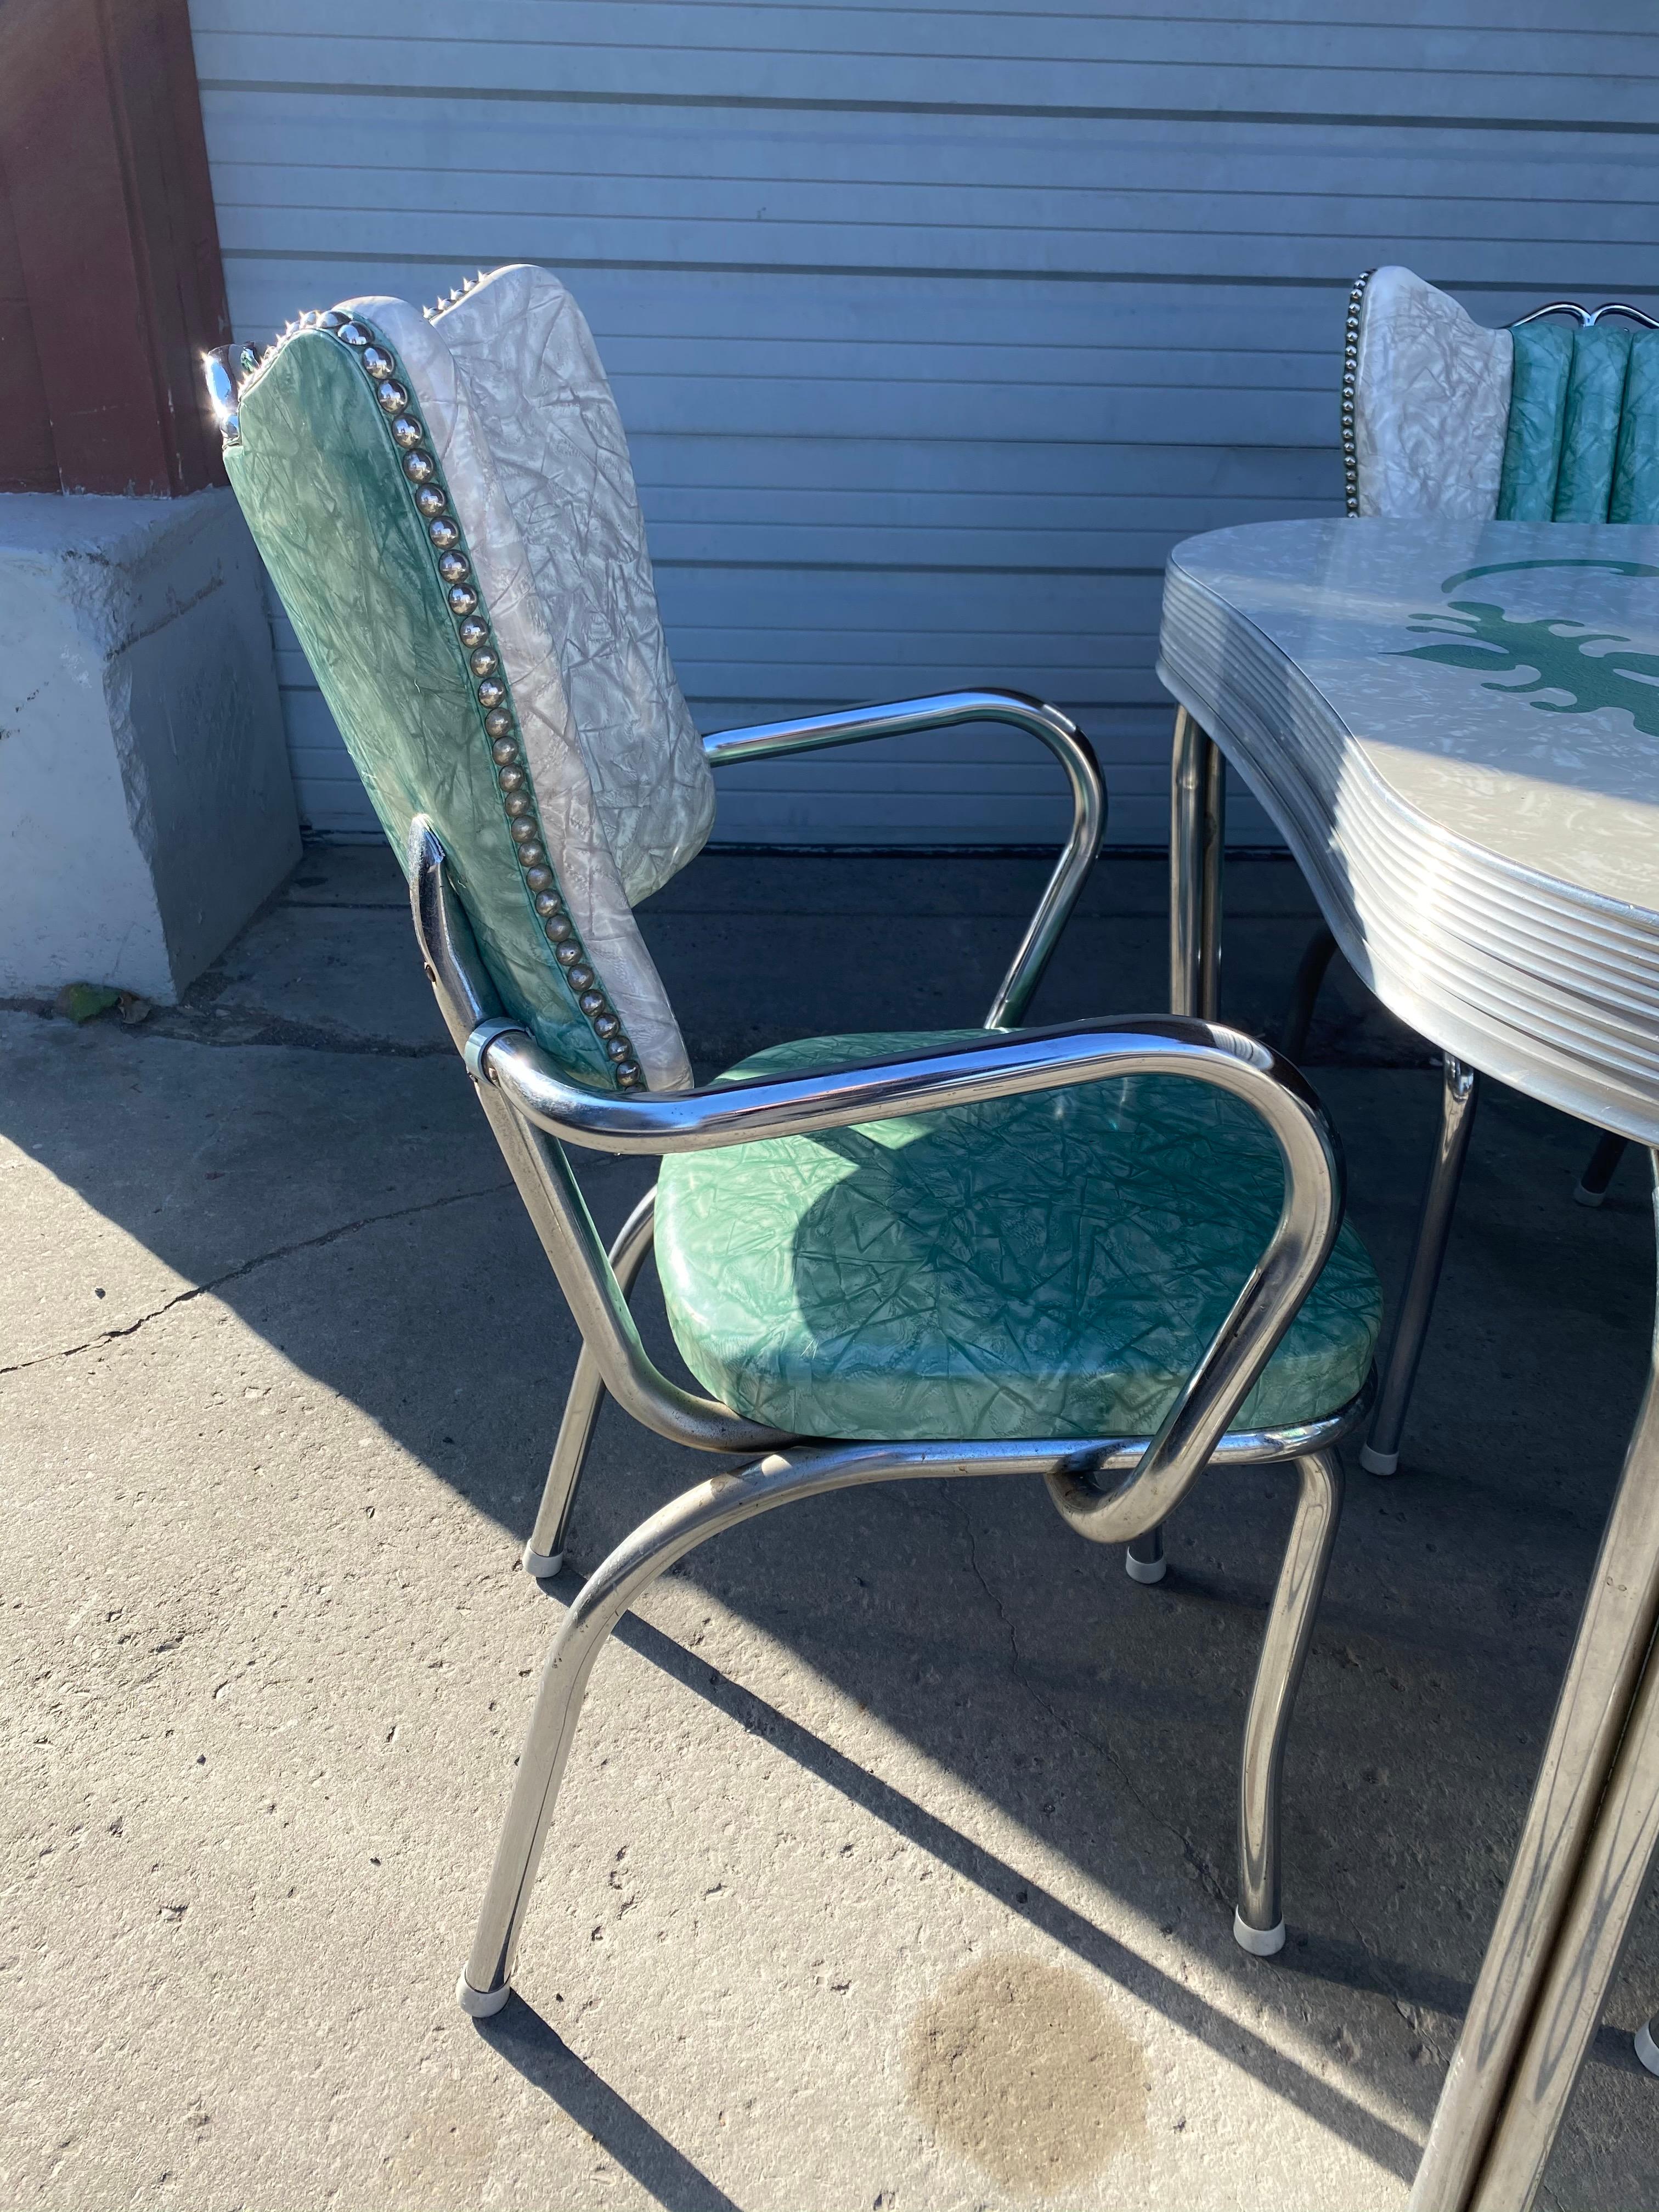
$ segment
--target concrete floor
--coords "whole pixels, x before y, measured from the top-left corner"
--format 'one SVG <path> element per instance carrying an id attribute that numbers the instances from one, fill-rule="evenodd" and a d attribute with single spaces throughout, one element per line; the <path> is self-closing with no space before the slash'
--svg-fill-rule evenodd
<path id="1" fill-rule="evenodd" d="M 1400 1479 L 1355 1475 L 1287 1762 L 1286 1953 L 1255 1962 L 1230 1937 L 1237 1736 L 1288 1499 L 1269 1472 L 1208 1479 L 1171 1529 L 1169 1581 L 1149 1590 L 1065 1530 L 1036 1485 L 985 1481 L 856 1493 L 764 1520 L 695 1556 L 653 1594 L 599 1665 L 507 2012 L 476 2028 L 451 2002 L 541 1657 L 575 1576 L 543 1593 L 516 1566 L 574 1354 L 574 1334 L 427 995 L 386 854 L 313 851 L 291 885 L 180 1008 L 132 1030 L 0 1012 L 0 1316 L 5 1539 L 1 2198 L 7 2205 L 342 2208 L 930 2212 L 977 2206 L 1353 2208 L 1401 2206 L 1492 1917 L 1644 1372 L 1652 1304 L 1652 1227 L 1633 1161 L 1599 1214 L 1571 1204 L 1586 1132 L 1502 1091 L 1485 1103 Z M 1025 861 L 707 857 L 647 912 L 653 945 L 704 1068 L 784 1034 L 976 1019 L 1042 873 Z M 1401 1269 L 1437 1097 L 1425 1050 L 1337 977 L 1308 1054 L 1348 1146 L 1353 1216 L 1392 1290 Z M 1548 2205 L 1617 2209 L 1659 2202 L 1659 2087 L 1636 2068 L 1628 2034 L 1659 1994 L 1659 1911 L 1645 1905 L 1548 2178 Z M 1052 1019 L 1163 1003 L 1162 869 L 1108 860 L 1033 1014 Z M 1287 864 L 1232 868 L 1225 1012 L 1248 1026 L 1271 1020 L 1311 912 Z M 701 1468 L 607 1413 L 577 1515 L 579 1570 Z M 644 1182 L 641 1163 L 593 1163 L 585 1178 L 602 1226 L 614 1226 Z"/>

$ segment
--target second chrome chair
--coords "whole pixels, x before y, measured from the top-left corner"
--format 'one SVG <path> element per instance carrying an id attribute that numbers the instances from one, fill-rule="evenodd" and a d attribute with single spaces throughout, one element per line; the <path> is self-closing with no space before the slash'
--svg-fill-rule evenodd
<path id="1" fill-rule="evenodd" d="M 1362 274 L 1349 295 L 1342 390 L 1342 432 L 1347 512 L 1352 515 L 1629 523 L 1659 522 L 1659 325 L 1641 310 L 1615 301 L 1589 311 L 1574 302 L 1552 301 L 1501 330 L 1477 325 L 1458 303 L 1407 270 L 1393 265 Z M 1397 1472 L 1404 1425 L 1437 1289 L 1478 1102 L 1478 1072 L 1443 1055 L 1440 1126 L 1429 1164 L 1415 1240 L 1361 1463 L 1375 1475 Z M 1300 1061 L 1321 983 L 1338 946 L 1322 926 L 1304 951 L 1279 1040 L 1281 1050 Z M 1623 1139 L 1602 1136 L 1573 1193 L 1580 1203 L 1599 1206 L 1626 1146 Z"/>

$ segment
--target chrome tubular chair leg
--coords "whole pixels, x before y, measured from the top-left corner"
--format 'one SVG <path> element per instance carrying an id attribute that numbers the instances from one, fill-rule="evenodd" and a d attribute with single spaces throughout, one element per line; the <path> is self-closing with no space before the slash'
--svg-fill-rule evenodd
<path id="1" fill-rule="evenodd" d="M 1361 1466 L 1374 1475 L 1390 1476 L 1398 1471 L 1401 1433 L 1428 1328 L 1449 1237 L 1479 1092 L 1478 1073 L 1447 1055 L 1443 1058 L 1442 1120 L 1425 1188 L 1414 1245 L 1370 1431 L 1360 1453 Z"/>
<path id="2" fill-rule="evenodd" d="M 1523 2172 L 1540 2168 L 1561 2118 L 1583 2054 L 1571 2022 L 1600 2015 L 1643 1849 L 1644 1821 L 1659 1787 L 1653 1772 L 1656 1714 L 1650 1654 L 1659 1610 L 1659 1346 L 1603 1536 L 1517 1850 L 1416 2179 L 1409 2212 L 1522 2212 L 1530 2196 Z M 1481 2193 L 1489 2160 L 1502 2164 L 1504 2194 Z M 1504 2134 L 1525 2138 L 1524 2157 L 1511 2164 Z"/>
<path id="3" fill-rule="evenodd" d="M 1344 1482 L 1337 1455 L 1328 1449 L 1298 1458 L 1299 1496 L 1293 1524 L 1271 1605 L 1246 1724 L 1239 1801 L 1239 1897 L 1233 1932 L 1241 1947 L 1256 1955 L 1269 1956 L 1282 1949 L 1286 1937 L 1280 1902 L 1279 1796 L 1285 1738 L 1337 1531 Z"/>
<path id="4" fill-rule="evenodd" d="M 722 1531 L 775 1507 L 833 1490 L 886 1480 L 970 1474 L 1038 1473 L 1047 1460 L 1019 1448 L 860 1443 L 769 1456 L 738 1473 L 719 1474 L 678 1497 L 639 1527 L 603 1561 L 574 1598 L 550 1650 L 469 1959 L 456 1992 L 462 2008 L 477 2017 L 494 2014 L 506 2003 L 520 1936 L 592 1668 L 612 1629 L 642 1592 L 686 1553 Z"/>
<path id="5" fill-rule="evenodd" d="M 456 1990 L 461 2008 L 477 2017 L 491 2014 L 506 2004 L 520 1938 L 592 1668 L 616 1624 L 653 1582 L 696 1547 L 735 1525 L 787 1504 L 846 1488 L 885 1481 L 968 1475 L 1040 1475 L 1051 1481 L 1077 1458 L 1093 1469 L 1095 1480 L 1111 1471 L 1131 1476 L 1147 1454 L 1146 1439 L 1073 1446 L 1058 1442 L 846 1443 L 790 1449 L 696 1486 L 653 1515 L 613 1550 L 578 1592 L 550 1649 L 470 1955 Z M 1283 1740 L 1341 1496 L 1334 1457 L 1325 1439 L 1340 1433 L 1353 1409 L 1346 1408 L 1318 1426 L 1319 1448 L 1297 1455 L 1302 1497 L 1270 1617 L 1248 1727 L 1245 1759 L 1250 1835 L 1261 1838 L 1247 1858 L 1244 1899 L 1277 1899 L 1276 1808 Z M 1216 1460 L 1244 1463 L 1283 1456 L 1284 1431 L 1224 1440 Z"/>
<path id="6" fill-rule="evenodd" d="M 599 1364 L 584 1339 L 562 1419 L 535 1523 L 522 1555 L 523 1568 L 535 1579 L 549 1579 L 559 1574 L 562 1565 L 566 1535 L 574 1498 L 605 1392 Z M 631 1212 L 610 1250 L 611 1263 L 623 1297 L 629 1295 L 653 1238 L 655 1191 L 653 1188 Z"/>
<path id="7" fill-rule="evenodd" d="M 1305 1049 L 1316 1004 L 1328 967 L 1337 951 L 1335 939 L 1329 929 L 1322 924 L 1311 935 L 1299 963 L 1281 1030 L 1279 1049 L 1291 1060 L 1299 1063 Z"/>
<path id="8" fill-rule="evenodd" d="M 1610 1182 L 1626 1150 L 1627 1139 L 1606 1132 L 1600 1138 L 1573 1194 L 1577 1204 L 1597 1208 L 1603 1203 Z"/>

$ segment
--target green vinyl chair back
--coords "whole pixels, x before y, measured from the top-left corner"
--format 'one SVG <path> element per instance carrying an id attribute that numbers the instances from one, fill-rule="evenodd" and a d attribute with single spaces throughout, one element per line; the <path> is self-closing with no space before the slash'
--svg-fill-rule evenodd
<path id="1" fill-rule="evenodd" d="M 609 1088 L 681 1088 L 691 1079 L 679 1031 L 631 911 L 700 849 L 713 819 L 712 780 L 664 642 L 625 438 L 587 327 L 565 289 L 543 270 L 502 269 L 425 315 L 398 299 L 357 300 L 295 325 L 261 361 L 245 354 L 226 438 L 226 467 L 267 568 L 388 837 L 403 859 L 415 815 L 432 822 L 502 1005 L 574 1077 Z"/>
<path id="2" fill-rule="evenodd" d="M 1349 514 L 1406 516 L 1440 513 L 1457 519 L 1659 523 L 1659 326 L 1640 309 L 1614 302 L 1591 311 L 1569 301 L 1550 302 L 1505 330 L 1478 325 L 1455 301 L 1404 268 L 1385 266 L 1361 276 L 1350 295 L 1343 388 L 1342 429 Z"/>
<path id="3" fill-rule="evenodd" d="M 1571 322 L 1556 319 L 1566 308 L 1546 307 L 1512 327 L 1512 383 L 1497 516 L 1500 520 L 1659 523 L 1659 329 L 1601 321 L 1608 313 L 1633 316 L 1636 311 L 1615 306 Z"/>

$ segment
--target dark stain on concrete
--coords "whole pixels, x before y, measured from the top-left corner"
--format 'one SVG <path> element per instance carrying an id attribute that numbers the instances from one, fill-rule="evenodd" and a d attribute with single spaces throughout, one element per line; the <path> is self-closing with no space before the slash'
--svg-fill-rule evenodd
<path id="1" fill-rule="evenodd" d="M 1141 2049 L 1083 1973 L 1014 1954 L 977 1960 L 921 2008 L 908 2032 L 903 2057 L 908 2103 L 939 2143 L 965 2156 L 1004 2190 L 1046 2198 L 1074 2185 L 1146 2140 L 1148 2077 Z"/>

